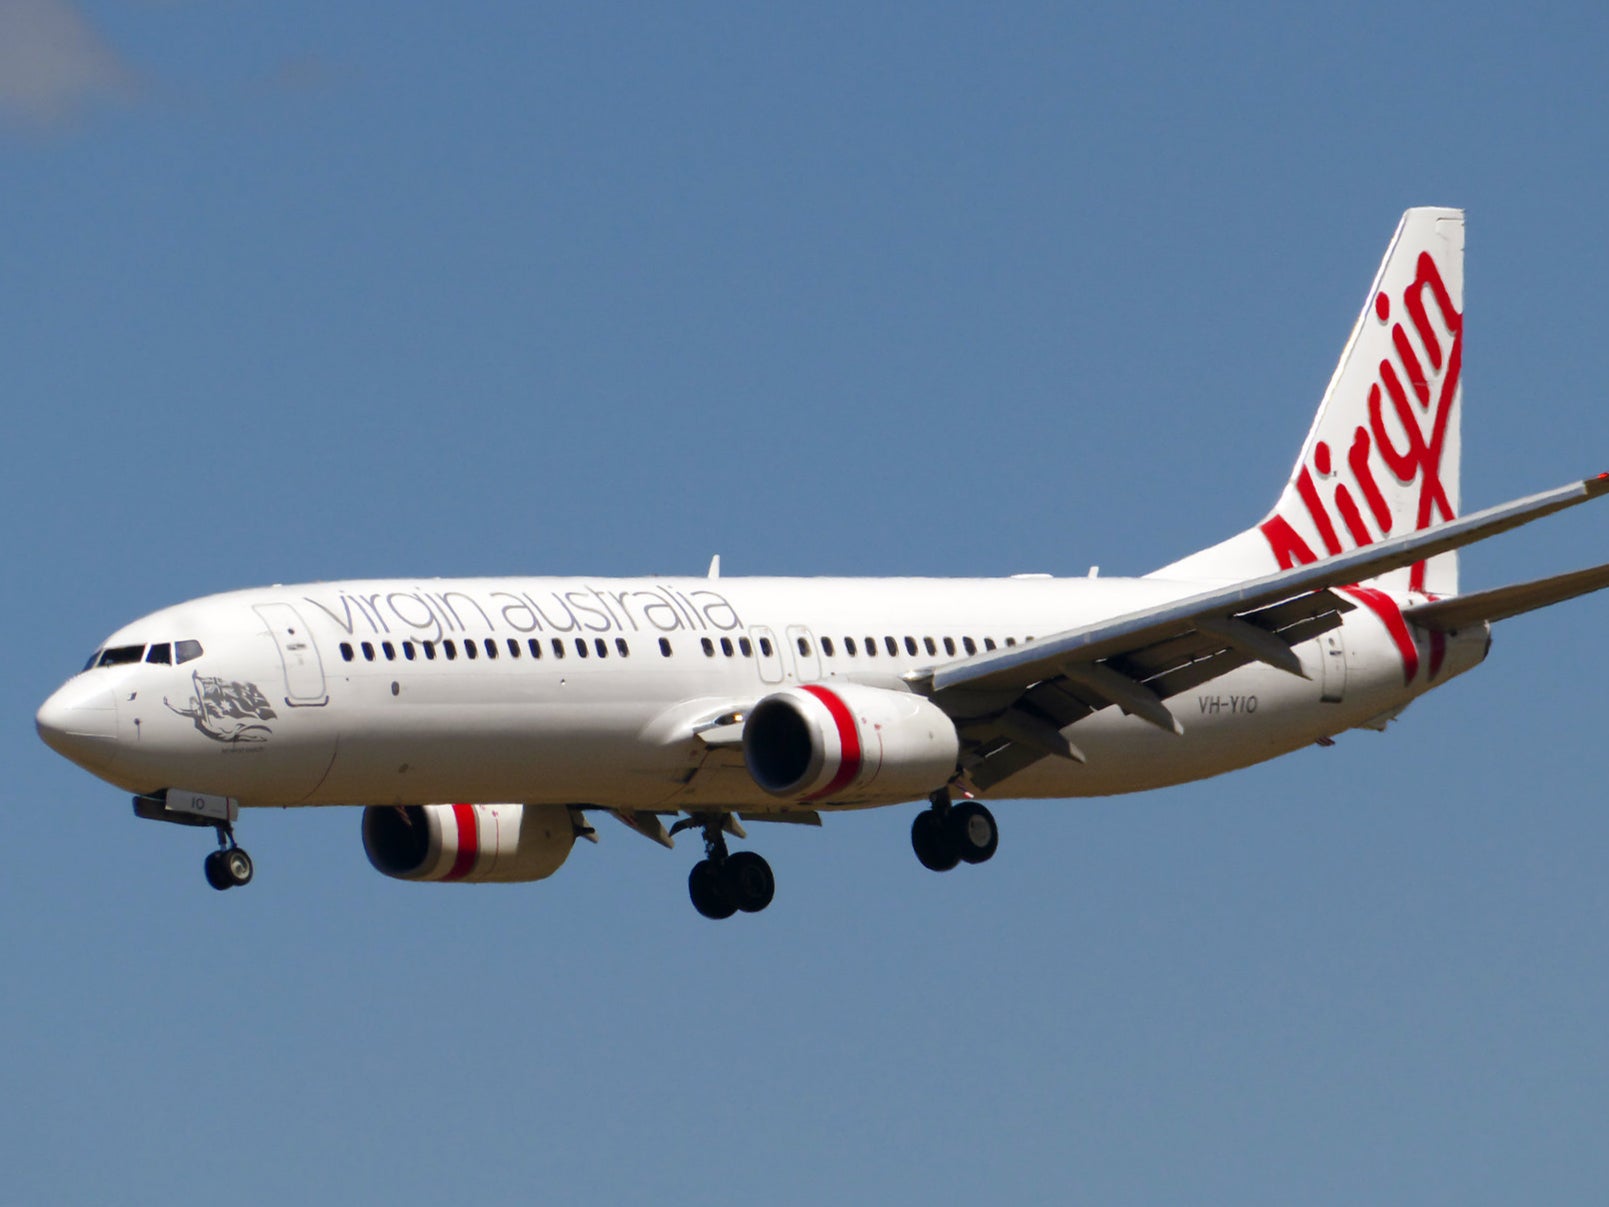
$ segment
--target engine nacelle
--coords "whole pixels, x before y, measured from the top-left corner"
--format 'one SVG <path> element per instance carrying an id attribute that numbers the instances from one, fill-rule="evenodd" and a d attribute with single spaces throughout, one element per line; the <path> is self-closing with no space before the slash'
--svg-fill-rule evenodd
<path id="1" fill-rule="evenodd" d="M 515 882 L 544 879 L 560 868 L 572 849 L 578 827 L 570 809 L 564 806 L 442 804 L 421 806 L 371 806 L 364 808 L 362 828 L 364 847 L 372 866 L 389 877 L 416 881 Z"/>
<path id="2" fill-rule="evenodd" d="M 922 797 L 943 786 L 956 771 L 959 738 L 952 720 L 929 700 L 915 694 L 860 685 L 812 684 L 786 688 L 762 698 L 750 712 L 742 732 L 745 763 L 755 783 L 770 795 L 791 800 L 899 801 Z"/>

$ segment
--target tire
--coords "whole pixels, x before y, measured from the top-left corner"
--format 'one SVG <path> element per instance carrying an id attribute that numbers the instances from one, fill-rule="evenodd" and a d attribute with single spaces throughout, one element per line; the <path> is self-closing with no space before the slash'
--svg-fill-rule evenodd
<path id="1" fill-rule="evenodd" d="M 233 881 L 223 863 L 223 852 L 219 850 L 208 854 L 204 861 L 204 874 L 208 884 L 216 890 L 223 891 L 233 887 Z"/>
<path id="2" fill-rule="evenodd" d="M 919 861 L 925 867 L 937 873 L 952 870 L 960 860 L 960 850 L 953 830 L 944 824 L 946 819 L 942 817 L 933 809 L 927 809 L 917 814 L 912 824 L 911 839 L 913 848 Z"/>
<path id="3" fill-rule="evenodd" d="M 980 864 L 992 858 L 998 848 L 998 828 L 992 815 L 986 807 L 975 802 L 967 802 L 953 807 L 946 821 L 960 859 L 970 864 Z"/>
<path id="4" fill-rule="evenodd" d="M 244 849 L 236 847 L 220 853 L 222 868 L 234 886 L 244 886 L 251 881 L 254 871 L 253 861 Z"/>
<path id="5" fill-rule="evenodd" d="M 722 868 L 706 858 L 693 866 L 688 879 L 689 895 L 697 912 L 707 918 L 719 920 L 731 917 L 737 910 L 737 903 L 731 880 L 722 874 Z"/>
<path id="6" fill-rule="evenodd" d="M 771 868 L 763 857 L 752 851 L 741 851 L 729 857 L 722 872 L 730 885 L 738 910 L 755 914 L 765 909 L 773 900 L 775 883 Z"/>

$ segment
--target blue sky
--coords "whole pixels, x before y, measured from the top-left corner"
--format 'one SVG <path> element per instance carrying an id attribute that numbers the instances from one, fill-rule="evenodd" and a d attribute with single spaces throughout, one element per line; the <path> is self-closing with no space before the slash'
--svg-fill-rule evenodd
<path id="1" fill-rule="evenodd" d="M 1609 1069 L 1609 826 L 1601 803 L 1603 600 L 1505 623 L 1489 662 L 1393 725 L 1227 778 L 1129 799 L 1001 804 L 1002 846 L 987 868 L 934 877 L 909 852 L 910 807 L 760 837 L 780 886 L 766 915 L 712 926 L 687 907 L 688 843 L 672 855 L 615 826 L 540 885 L 470 889 L 393 884 L 370 871 L 348 810 L 248 814 L 241 836 L 259 865 L 250 890 L 217 896 L 200 879 L 206 834 L 135 821 L 123 796 L 49 753 L 33 734 L 32 710 L 115 626 L 177 599 L 258 583 L 379 574 L 700 573 L 717 551 L 727 574 L 1140 573 L 1252 522 L 1273 501 L 1401 209 L 1439 203 L 1469 210 L 1463 500 L 1476 508 L 1609 468 L 1604 238 L 1607 16 L 1592 6 L 998 6 L 334 6 L 0 0 L 0 216 L 5 238 L 7 631 L 0 893 L 0 1169 L 18 1202 L 593 1201 L 1572 1202 L 1599 1196 L 1609 1174 L 1600 1125 Z M 1466 555 L 1464 583 L 1484 587 L 1609 559 L 1596 512 L 1559 517 Z"/>

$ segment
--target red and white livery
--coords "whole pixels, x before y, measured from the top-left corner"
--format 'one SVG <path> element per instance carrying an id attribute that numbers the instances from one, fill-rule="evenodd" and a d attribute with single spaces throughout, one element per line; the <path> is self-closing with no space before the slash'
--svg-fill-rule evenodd
<path id="1" fill-rule="evenodd" d="M 1000 838 L 986 799 L 1118 794 L 1217 775 L 1362 727 L 1381 728 L 1420 694 L 1479 664 L 1490 646 L 1490 622 L 1609 586 L 1609 565 L 1460 596 L 1459 548 L 1609 492 L 1605 476 L 1465 515 L 1459 503 L 1464 217 L 1457 209 L 1410 209 L 1396 231 L 1283 491 L 1267 517 L 1235 536 L 1138 579 L 755 579 L 707 578 L 379 580 L 262 588 L 188 601 L 125 625 L 38 710 L 38 732 L 58 752 L 134 796 L 139 816 L 214 828 L 219 841 L 204 870 L 220 890 L 249 881 L 253 864 L 233 835 L 242 808 L 359 805 L 364 849 L 379 872 L 406 880 L 529 881 L 553 874 L 603 813 L 669 848 L 684 829 L 698 830 L 704 849 L 688 880 L 694 906 L 709 918 L 765 908 L 775 887 L 764 858 L 727 845 L 750 822 L 813 823 L 847 810 L 924 801 L 911 830 L 917 857 L 935 871 L 988 860 Z"/>

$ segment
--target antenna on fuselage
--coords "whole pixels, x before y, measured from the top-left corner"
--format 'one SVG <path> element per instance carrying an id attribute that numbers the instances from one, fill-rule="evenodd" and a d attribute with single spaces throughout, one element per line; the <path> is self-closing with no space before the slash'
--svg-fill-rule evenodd
<path id="1" fill-rule="evenodd" d="M 718 579 L 720 576 L 720 555 L 718 554 L 712 556 L 707 575 L 711 579 Z"/>

